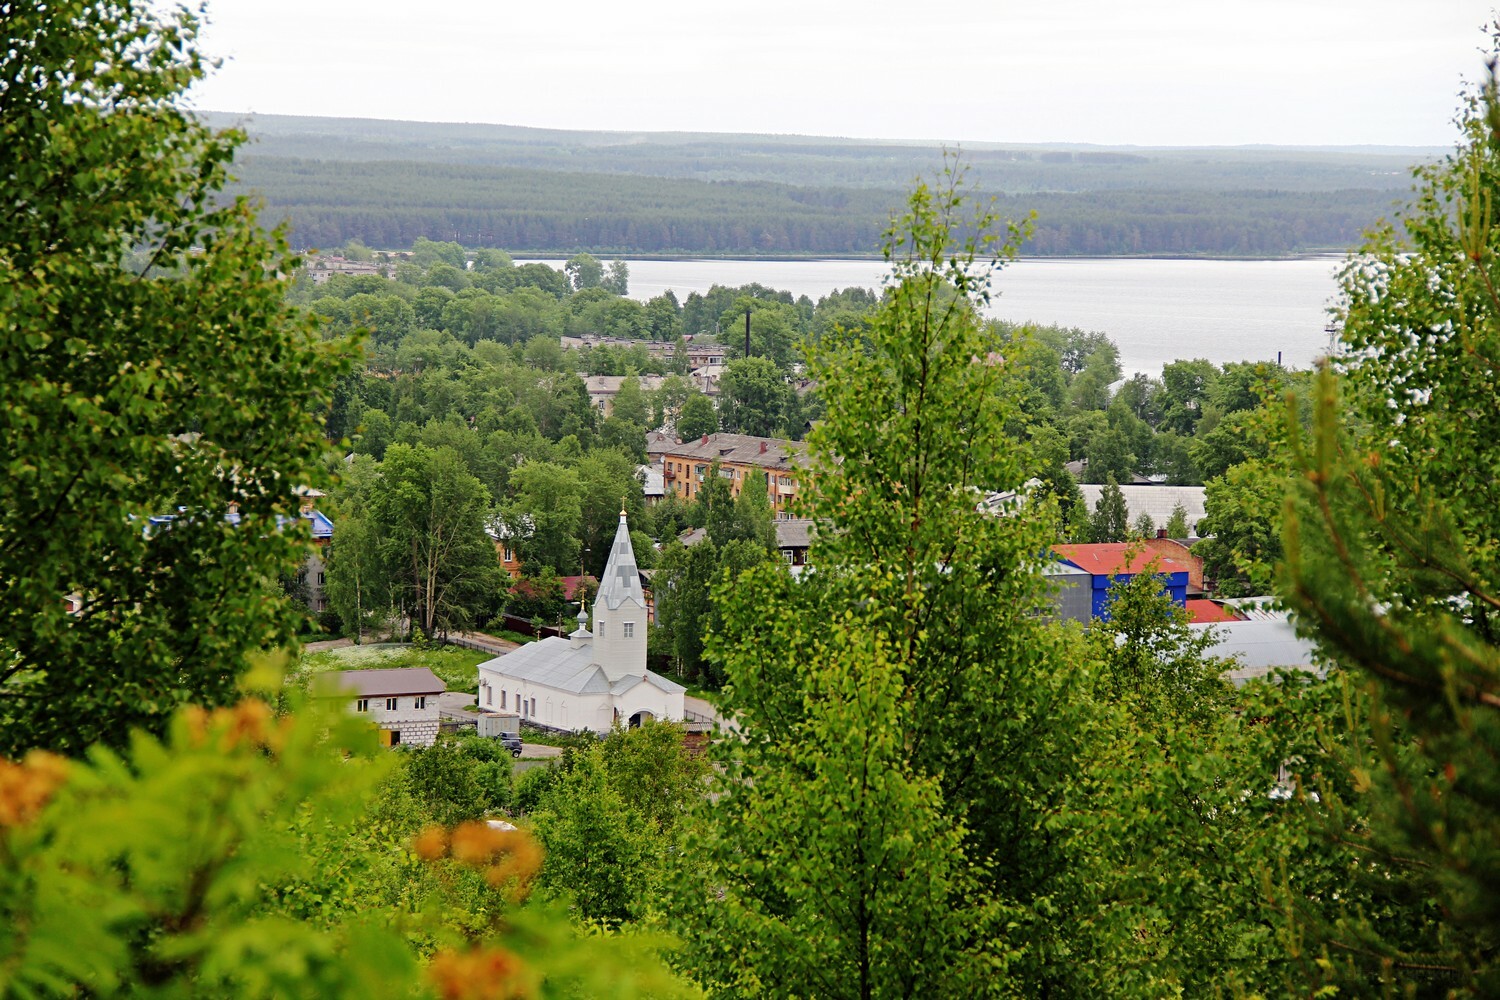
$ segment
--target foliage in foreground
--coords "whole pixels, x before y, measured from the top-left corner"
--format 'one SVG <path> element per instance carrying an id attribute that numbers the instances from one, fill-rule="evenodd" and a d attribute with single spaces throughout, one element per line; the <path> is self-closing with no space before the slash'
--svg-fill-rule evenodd
<path id="1" fill-rule="evenodd" d="M 0 754 L 41 746 L 76 754 L 99 739 L 120 746 L 134 726 L 159 727 L 183 703 L 219 704 L 232 699 L 247 650 L 285 645 L 296 633 L 296 619 L 275 588 L 306 557 L 307 536 L 297 528 L 295 487 L 310 482 L 325 445 L 318 418 L 334 378 L 349 365 L 348 341 L 321 341 L 308 317 L 286 304 L 279 274 L 295 266 L 279 233 L 263 234 L 246 199 L 221 200 L 218 193 L 242 133 L 210 131 L 176 99 L 205 69 L 194 45 L 199 21 L 184 10 L 161 14 L 145 3 L 68 0 L 58 4 L 10 4 L 4 16 L 9 41 L 0 54 L 0 191 L 9 208 L 0 219 L 0 537 Z M 71 594 L 82 602 L 76 615 L 63 602 Z M 140 251 L 130 268 L 121 256 Z"/>
<path id="2" fill-rule="evenodd" d="M 1336 798 L 1332 818 L 1341 835 L 1368 856 L 1370 875 L 1387 907 L 1431 914 L 1415 933 L 1392 933 L 1375 910 L 1334 925 L 1311 924 L 1311 935 L 1326 952 L 1319 978 L 1351 990 L 1376 981 L 1389 993 L 1492 996 L 1500 991 L 1500 655 L 1500 529 L 1494 486 L 1500 476 L 1500 408 L 1495 387 L 1500 371 L 1500 225 L 1500 110 L 1492 61 L 1489 81 L 1467 108 L 1465 145 L 1446 161 L 1421 172 L 1418 197 L 1403 219 L 1412 244 L 1401 245 L 1393 228 L 1382 228 L 1343 272 L 1342 360 L 1318 380 L 1313 428 L 1292 438 L 1299 477 L 1285 531 L 1285 586 L 1303 628 L 1329 656 L 1357 671 L 1365 681 L 1373 743 L 1354 763 L 1369 822 L 1352 824 Z"/>
<path id="3" fill-rule="evenodd" d="M 186 709 L 175 716 L 165 742 L 137 732 L 124 753 L 96 747 L 86 761 L 68 762 L 38 751 L 19 764 L 0 763 L 0 995 L 69 996 L 81 988 L 100 995 L 295 997 L 387 996 L 502 997 L 676 995 L 681 991 L 651 958 L 647 938 L 579 936 L 559 910 L 525 902 L 543 854 L 528 833 L 497 831 L 478 821 L 419 830 L 385 799 L 394 756 L 377 749 L 370 726 L 354 717 L 312 711 L 276 718 L 265 703 L 251 698 L 223 710 Z"/>

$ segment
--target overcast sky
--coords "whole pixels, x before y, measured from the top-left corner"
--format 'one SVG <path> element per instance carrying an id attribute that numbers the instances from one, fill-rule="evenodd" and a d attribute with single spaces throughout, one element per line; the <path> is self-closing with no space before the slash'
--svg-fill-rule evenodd
<path id="1" fill-rule="evenodd" d="M 211 0 L 204 49 L 226 62 L 195 94 L 195 104 L 205 110 L 494 123 L 572 129 L 753 132 L 974 141 L 1178 145 L 1273 143 L 1314 144 L 1450 145 L 1459 85 L 1480 78 L 1491 0 L 994 0 L 948 5 L 886 0 L 764 0 L 730 3 L 707 0 L 565 0 Z"/>

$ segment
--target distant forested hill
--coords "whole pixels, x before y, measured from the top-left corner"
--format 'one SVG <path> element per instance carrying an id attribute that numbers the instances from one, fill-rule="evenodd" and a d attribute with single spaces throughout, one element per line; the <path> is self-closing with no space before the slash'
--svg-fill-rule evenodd
<path id="1" fill-rule="evenodd" d="M 932 143 L 878 143 L 826 138 L 712 134 L 567 132 L 510 127 L 269 116 L 244 122 L 253 139 L 237 165 L 242 186 L 264 195 L 272 218 L 290 218 L 297 246 L 333 247 L 355 237 L 377 247 L 408 247 L 417 236 L 524 252 L 744 255 L 848 255 L 874 252 L 882 229 L 914 178 L 933 175 L 942 165 L 942 148 Z M 1268 256 L 1347 247 L 1408 188 L 1411 165 L 1438 155 L 1431 149 L 1382 150 L 1257 148 L 1171 149 L 978 145 L 961 150 L 981 191 L 995 194 L 1003 212 L 1018 217 L 1037 212 L 1036 233 L 1026 252 L 1051 255 L 1182 254 Z M 216 125 L 231 124 L 230 116 L 209 115 Z"/>

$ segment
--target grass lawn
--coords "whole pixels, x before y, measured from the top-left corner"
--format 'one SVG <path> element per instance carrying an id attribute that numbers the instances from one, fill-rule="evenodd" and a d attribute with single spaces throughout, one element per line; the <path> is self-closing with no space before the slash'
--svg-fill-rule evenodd
<path id="1" fill-rule="evenodd" d="M 446 684 L 448 691 L 477 694 L 478 677 L 476 668 L 478 664 L 494 657 L 492 653 L 453 646 L 436 646 L 425 649 L 410 645 L 381 643 L 349 646 L 302 656 L 298 666 L 299 672 L 311 674 L 334 670 L 347 670 L 427 667 Z"/>

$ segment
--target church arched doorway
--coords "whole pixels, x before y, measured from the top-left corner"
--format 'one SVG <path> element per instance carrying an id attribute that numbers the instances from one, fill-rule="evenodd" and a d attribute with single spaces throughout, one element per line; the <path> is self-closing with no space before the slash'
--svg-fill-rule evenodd
<path id="1" fill-rule="evenodd" d="M 651 712 L 647 710 L 641 710 L 631 715 L 628 722 L 628 728 L 637 728 L 647 721 L 655 721 L 655 715 Z"/>

